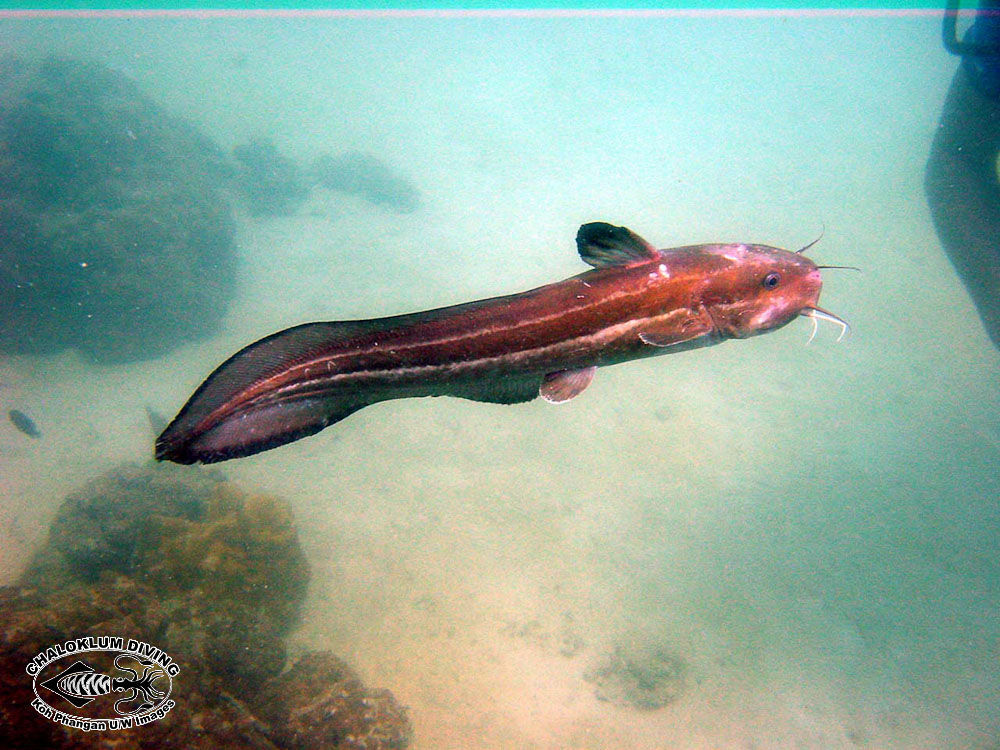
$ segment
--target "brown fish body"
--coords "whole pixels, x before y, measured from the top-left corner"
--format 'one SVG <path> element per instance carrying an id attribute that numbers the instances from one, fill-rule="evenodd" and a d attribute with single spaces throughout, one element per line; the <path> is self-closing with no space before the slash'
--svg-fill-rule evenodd
<path id="1" fill-rule="evenodd" d="M 269 336 L 239 352 L 214 371 L 157 441 L 157 457 L 182 463 L 211 462 L 255 453 L 311 434 L 365 406 L 392 398 L 449 395 L 496 403 L 519 403 L 541 396 L 554 403 L 570 400 L 591 382 L 597 367 L 749 336 L 779 327 L 815 306 L 821 286 L 819 272 L 810 259 L 780 249 L 753 245 L 700 245 L 659 251 L 625 228 L 598 223 L 583 226 L 577 239 L 581 256 L 596 269 L 526 292 L 412 314 L 364 321 L 306 324 Z"/>

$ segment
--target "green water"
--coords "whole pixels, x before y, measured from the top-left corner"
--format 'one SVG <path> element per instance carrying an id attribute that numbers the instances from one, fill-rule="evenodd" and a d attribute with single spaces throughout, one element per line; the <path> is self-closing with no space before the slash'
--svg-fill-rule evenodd
<path id="1" fill-rule="evenodd" d="M 193 121 L 225 150 L 263 135 L 296 161 L 357 149 L 374 155 L 418 186 L 422 205 L 402 215 L 340 193 L 315 191 L 297 214 L 266 219 L 238 212 L 240 287 L 219 334 L 142 363 L 94 366 L 73 355 L 0 357 L 2 406 L 28 411 L 45 433 L 38 442 L 0 424 L 0 486 L 5 494 L 0 559 L 6 581 L 15 579 L 67 491 L 122 460 L 145 460 L 153 448 L 144 406 L 172 415 L 213 367 L 242 345 L 295 322 L 389 315 L 517 291 L 584 271 L 572 241 L 579 224 L 597 219 L 628 226 L 659 247 L 738 240 L 797 248 L 826 233 L 809 254 L 819 263 L 861 266 L 862 273 L 827 271 L 821 304 L 851 322 L 853 334 L 841 343 L 825 324 L 808 347 L 809 323 L 802 320 L 768 336 L 602 370 L 586 393 L 566 405 L 496 406 L 443 398 L 377 404 L 311 439 L 222 466 L 231 480 L 290 499 L 313 575 L 308 608 L 292 649 L 330 648 L 409 707 L 418 748 L 995 747 L 1000 743 L 1000 566 L 997 558 L 1000 437 L 1000 360 L 937 238 L 923 192 L 924 167 L 956 61 L 941 49 L 938 18 L 757 18 L 0 19 L 1 44 L 16 53 L 88 56 L 121 71 L 170 112 Z M 687 664 L 683 693 L 663 709 L 642 712 L 599 701 L 584 676 L 613 644 L 638 640 L 662 644 Z"/>

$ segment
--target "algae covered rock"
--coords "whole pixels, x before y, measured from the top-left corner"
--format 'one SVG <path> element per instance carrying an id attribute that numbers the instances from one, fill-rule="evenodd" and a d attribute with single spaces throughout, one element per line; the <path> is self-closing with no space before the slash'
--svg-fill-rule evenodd
<path id="1" fill-rule="evenodd" d="M 25 666 L 44 649 L 87 633 L 113 633 L 122 637 L 142 639 L 145 634 L 156 633 L 162 627 L 164 614 L 153 591 L 123 576 L 109 573 L 100 583 L 88 585 L 77 584 L 44 593 L 37 587 L 26 583 L 16 586 L 0 587 L 0 746 L 13 749 L 99 747 L 100 733 L 93 735 L 68 728 L 42 718 L 31 706 L 34 697 L 31 678 L 25 673 Z M 187 712 L 183 709 L 174 717 L 168 716 L 150 726 L 150 731 L 130 737 L 128 732 L 116 733 L 115 748 L 141 748 L 140 740 L 153 740 L 167 736 Z M 195 665 L 190 674 L 197 680 L 199 671 Z M 190 747 L 206 747 L 192 743 Z"/>
<path id="2" fill-rule="evenodd" d="M 205 517 L 208 499 L 219 480 L 218 474 L 153 471 L 134 464 L 124 464 L 90 481 L 81 488 L 70 493 L 60 507 L 49 531 L 49 547 L 63 556 L 76 576 L 93 581 L 105 570 L 134 573 L 148 552 L 150 526 L 160 519 L 196 521 Z M 35 577 L 30 568 L 26 576 Z"/>
<path id="3" fill-rule="evenodd" d="M 169 600 L 173 612 L 186 626 L 171 631 L 172 639 L 182 641 L 186 650 L 250 688 L 279 673 L 285 663 L 284 638 L 298 620 L 308 581 L 308 570 L 287 504 L 275 497 L 248 495 L 229 483 L 217 482 L 204 500 L 204 513 L 197 521 L 181 516 L 154 516 L 147 522 L 143 551 L 137 555 L 136 570 L 141 577 Z"/>
<path id="4" fill-rule="evenodd" d="M 297 621 L 306 592 L 308 571 L 288 504 L 277 498 L 245 492 L 214 471 L 195 471 L 153 463 L 118 467 L 70 494 L 58 512 L 48 539 L 16 586 L 0 587 L 0 747 L 7 748 L 258 748 L 404 748 L 412 732 L 405 711 L 388 692 L 366 689 L 344 663 L 329 654 L 310 654 L 286 670 L 285 637 Z M 32 707 L 32 681 L 25 673 L 26 664 L 45 648 L 85 635 L 115 635 L 155 644 L 181 666 L 171 696 L 177 703 L 162 720 L 108 734 L 68 728 L 40 716 Z"/>
<path id="5" fill-rule="evenodd" d="M 151 516 L 145 525 L 144 546 L 137 556 L 136 568 L 144 578 L 164 593 L 190 591 L 203 598 L 214 601 L 226 598 L 261 611 L 264 615 L 287 628 L 297 620 L 308 582 L 308 569 L 300 547 L 290 508 L 284 501 L 270 496 L 248 495 L 232 484 L 217 481 L 203 500 L 202 513 L 193 519 L 182 514 Z"/>
<path id="6" fill-rule="evenodd" d="M 284 638 L 297 621 L 308 583 L 308 569 L 288 505 L 278 498 L 248 494 L 223 480 L 218 472 L 193 472 L 152 465 L 148 467 L 126 464 L 100 476 L 66 498 L 50 530 L 50 549 L 38 555 L 23 580 L 48 591 L 74 581 L 103 581 L 109 573 L 121 573 L 146 586 L 168 616 L 163 626 L 168 642 L 199 662 L 232 674 L 233 678 L 248 685 L 279 674 L 286 661 Z"/>
<path id="7" fill-rule="evenodd" d="M 49 353 L 74 347 L 89 359 L 105 362 L 133 360 L 160 355 L 184 341 L 214 333 L 235 290 L 235 222 L 220 189 L 232 170 L 220 150 L 191 124 L 164 111 L 124 74 L 94 62 L 51 58 L 35 64 L 7 56 L 0 63 L 0 352 Z"/>
<path id="8" fill-rule="evenodd" d="M 342 661 L 329 653 L 315 652 L 305 655 L 287 672 L 269 683 L 257 698 L 261 715 L 278 728 L 275 738 L 284 747 L 302 749 L 320 747 L 333 749 L 395 750 L 407 747 L 412 731 L 404 711 L 388 690 L 367 690 L 351 669 Z"/>

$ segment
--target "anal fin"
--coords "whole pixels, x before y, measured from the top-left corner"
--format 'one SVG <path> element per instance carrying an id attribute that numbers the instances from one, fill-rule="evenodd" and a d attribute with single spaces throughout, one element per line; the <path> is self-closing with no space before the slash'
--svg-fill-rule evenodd
<path id="1" fill-rule="evenodd" d="M 539 391 L 537 374 L 529 377 L 511 375 L 505 376 L 499 375 L 455 386 L 451 386 L 432 395 L 448 395 L 486 403 L 509 404 L 525 403 L 537 398 Z"/>
<path id="2" fill-rule="evenodd" d="M 310 397 L 281 402 L 271 402 L 231 415 L 192 437 L 177 440 L 171 437 L 170 428 L 157 439 L 155 448 L 157 460 L 170 460 L 180 464 L 209 463 L 247 456 L 294 441 L 315 433 L 363 408 L 367 403 L 345 403 L 319 397 Z"/>

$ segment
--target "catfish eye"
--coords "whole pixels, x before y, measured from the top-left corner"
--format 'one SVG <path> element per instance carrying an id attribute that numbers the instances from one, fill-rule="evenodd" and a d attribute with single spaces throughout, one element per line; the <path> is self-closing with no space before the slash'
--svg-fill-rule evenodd
<path id="1" fill-rule="evenodd" d="M 777 272 L 768 273 L 763 279 L 762 286 L 766 289 L 774 289 L 779 284 L 780 276 Z"/>

